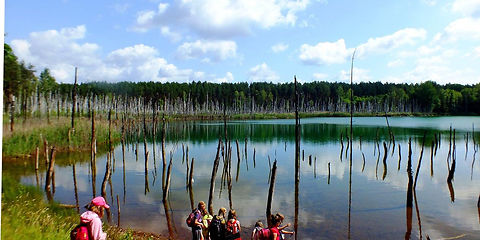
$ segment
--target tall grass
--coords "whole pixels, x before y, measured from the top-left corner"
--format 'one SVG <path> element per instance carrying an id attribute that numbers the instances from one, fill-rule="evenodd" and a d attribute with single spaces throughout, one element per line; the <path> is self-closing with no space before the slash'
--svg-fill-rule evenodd
<path id="1" fill-rule="evenodd" d="M 76 149 L 81 148 L 86 148 L 90 146 L 91 130 L 90 121 L 86 118 L 81 118 L 76 120 L 75 134 L 71 134 L 70 144 L 68 140 L 68 135 L 70 127 L 70 122 L 69 118 L 62 118 L 58 119 L 53 119 L 49 125 L 45 119 L 33 119 L 25 124 L 18 123 L 16 129 L 13 133 L 4 128 L 3 143 L 3 151 L 2 156 L 15 156 L 31 154 L 35 151 L 36 147 L 40 147 L 42 150 L 43 143 L 43 139 L 47 140 L 49 145 L 53 145 L 59 150 L 67 149 L 70 146 Z M 96 133 L 97 143 L 100 144 L 108 140 L 108 122 L 104 121 L 96 121 Z M 120 132 L 114 127 L 112 130 L 112 139 L 120 139 Z"/>
<path id="2" fill-rule="evenodd" d="M 72 209 L 62 207 L 57 203 L 48 203 L 44 200 L 42 192 L 38 189 L 32 186 L 26 186 L 19 183 L 20 182 L 9 175 L 4 173 L 3 175 L 2 188 L 1 238 L 6 240 L 43 239 L 69 239 L 70 232 L 79 222 L 79 215 Z M 127 230 L 111 226 L 104 225 L 104 229 L 107 234 L 108 239 L 118 240 L 139 239 L 166 239 L 155 235 Z"/>

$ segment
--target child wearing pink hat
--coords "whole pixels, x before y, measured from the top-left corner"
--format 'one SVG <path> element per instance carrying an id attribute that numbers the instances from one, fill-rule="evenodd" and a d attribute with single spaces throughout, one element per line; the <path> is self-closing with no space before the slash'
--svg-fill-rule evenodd
<path id="1" fill-rule="evenodd" d="M 101 219 L 103 216 L 105 207 L 106 209 L 110 208 L 103 197 L 99 196 L 92 199 L 90 203 L 85 207 L 89 210 L 80 215 L 81 224 L 86 224 L 88 227 L 90 239 L 97 240 L 106 240 L 106 233 L 103 232 L 102 227 L 102 223 Z"/>

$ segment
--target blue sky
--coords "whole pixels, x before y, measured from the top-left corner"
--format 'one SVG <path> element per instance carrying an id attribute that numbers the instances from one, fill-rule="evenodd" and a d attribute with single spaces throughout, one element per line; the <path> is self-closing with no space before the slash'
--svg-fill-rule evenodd
<path id="1" fill-rule="evenodd" d="M 334 0 L 190 0 L 172 1 L 150 0 L 124 1 L 117 0 L 93 1 L 54 0 L 38 1 L 17 0 L 5 2 L 5 42 L 10 44 L 19 58 L 36 66 L 37 73 L 48 66 L 58 82 L 73 82 L 75 65 L 79 68 L 79 82 L 102 81 L 112 82 L 127 81 L 189 82 L 194 81 L 227 82 L 290 82 L 295 74 L 301 82 L 321 81 L 344 82 L 349 80 L 351 55 L 356 47 L 354 81 L 376 81 L 400 83 L 416 83 L 432 80 L 442 84 L 449 83 L 473 84 L 480 82 L 480 0 L 364 0 L 360 1 Z"/>

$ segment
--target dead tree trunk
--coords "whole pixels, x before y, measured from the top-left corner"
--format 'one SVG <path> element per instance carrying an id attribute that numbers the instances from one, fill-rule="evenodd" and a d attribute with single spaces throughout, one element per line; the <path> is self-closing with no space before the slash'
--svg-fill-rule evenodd
<path id="1" fill-rule="evenodd" d="M 75 120 L 76 102 L 76 97 L 77 79 L 77 67 L 75 67 L 75 78 L 72 93 L 72 108 L 71 123 L 71 127 L 75 132 Z"/>
<path id="2" fill-rule="evenodd" d="M 275 184 L 276 172 L 277 166 L 277 161 L 275 160 L 273 164 L 271 177 L 268 195 L 267 202 L 266 214 L 268 225 L 268 226 L 272 226 L 271 217 L 271 205 L 273 197 Z"/>

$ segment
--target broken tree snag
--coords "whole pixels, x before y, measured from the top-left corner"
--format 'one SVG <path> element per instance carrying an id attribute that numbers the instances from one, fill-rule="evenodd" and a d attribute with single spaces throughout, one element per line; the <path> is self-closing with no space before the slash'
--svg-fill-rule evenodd
<path id="1" fill-rule="evenodd" d="M 117 227 L 120 227 L 120 210 L 119 197 L 120 196 L 116 195 L 117 205 L 117 211 L 118 209 L 117 214 Z"/>
<path id="2" fill-rule="evenodd" d="M 295 212 L 294 231 L 298 233 L 298 229 L 299 203 L 299 193 L 300 171 L 300 121 L 298 111 L 298 93 L 296 76 L 294 76 L 294 82 L 295 102 L 294 100 L 295 106 Z M 295 234 L 295 240 L 297 240 L 297 234 Z"/>
<path id="3" fill-rule="evenodd" d="M 75 67 L 75 77 L 72 94 L 72 107 L 71 124 L 71 128 L 73 131 L 74 133 L 75 129 L 75 116 L 76 98 L 77 80 L 77 67 Z"/>
<path id="4" fill-rule="evenodd" d="M 410 239 L 412 227 L 412 217 L 413 197 L 413 179 L 412 172 L 411 155 L 412 151 L 411 150 L 411 138 L 409 138 L 409 147 L 407 163 L 407 172 L 408 178 L 407 191 L 406 212 L 406 225 L 407 229 L 405 235 L 405 239 Z"/>
<path id="5" fill-rule="evenodd" d="M 40 148 L 36 147 L 35 162 L 35 170 L 36 172 L 39 168 L 39 149 Z"/>
<path id="6" fill-rule="evenodd" d="M 267 203 L 266 215 L 268 224 L 268 226 L 272 226 L 270 215 L 271 215 L 271 203 L 273 198 L 275 183 L 276 173 L 277 165 L 277 161 L 275 160 L 273 164 L 271 177 L 270 182 L 269 190 L 268 194 Z"/>

